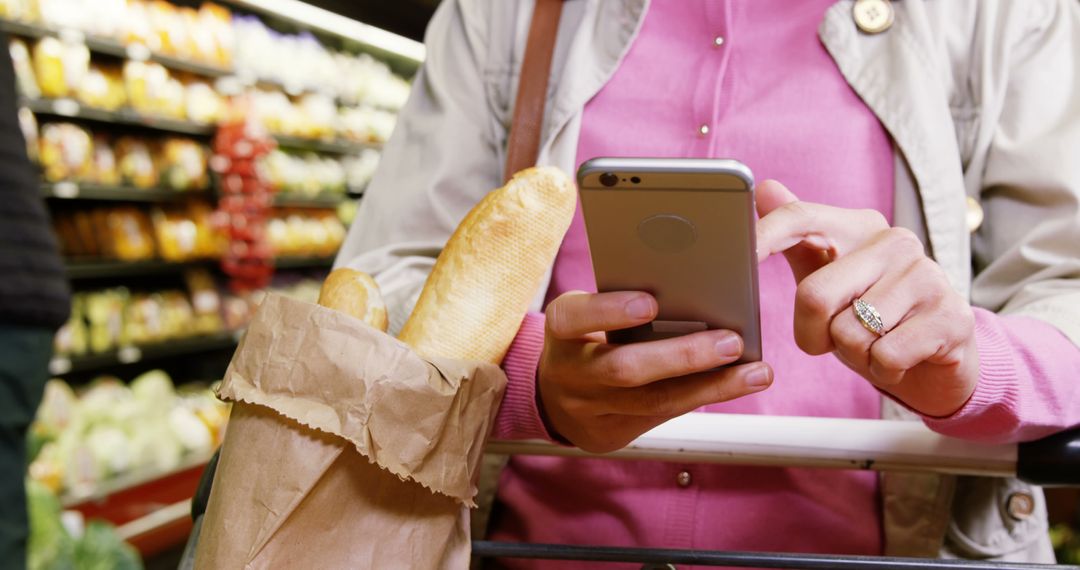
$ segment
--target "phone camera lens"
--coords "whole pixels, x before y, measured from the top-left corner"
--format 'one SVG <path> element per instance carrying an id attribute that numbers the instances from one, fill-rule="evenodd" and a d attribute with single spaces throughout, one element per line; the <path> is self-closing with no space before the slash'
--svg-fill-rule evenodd
<path id="1" fill-rule="evenodd" d="M 619 180 L 618 176 L 614 173 L 610 172 L 607 172 L 600 175 L 599 180 L 602 185 L 606 187 L 611 187 L 616 185 Z"/>

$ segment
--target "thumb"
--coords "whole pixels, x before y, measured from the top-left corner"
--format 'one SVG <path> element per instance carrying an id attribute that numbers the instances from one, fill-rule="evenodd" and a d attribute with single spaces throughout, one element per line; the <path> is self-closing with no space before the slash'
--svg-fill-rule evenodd
<path id="1" fill-rule="evenodd" d="M 759 217 L 763 217 L 773 211 L 782 206 L 792 202 L 798 201 L 798 198 L 782 184 L 775 180 L 769 179 L 759 183 L 755 189 L 755 199 L 757 212 Z"/>

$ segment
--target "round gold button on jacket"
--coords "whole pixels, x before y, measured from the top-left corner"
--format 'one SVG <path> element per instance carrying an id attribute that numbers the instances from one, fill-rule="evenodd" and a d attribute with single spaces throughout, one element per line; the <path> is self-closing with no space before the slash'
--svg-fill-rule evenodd
<path id="1" fill-rule="evenodd" d="M 1030 517 L 1035 512 L 1035 499 L 1030 493 L 1024 492 L 1017 492 L 1009 495 L 1006 505 L 1007 514 L 1015 520 L 1021 521 Z"/>
<path id="2" fill-rule="evenodd" d="M 856 0 L 853 9 L 853 17 L 858 28 L 866 34 L 875 34 L 883 32 L 891 27 L 894 17 L 893 8 L 889 0 Z"/>
<path id="3" fill-rule="evenodd" d="M 690 472 L 684 470 L 679 472 L 676 477 L 676 482 L 679 487 L 684 488 L 688 487 L 692 482 L 692 478 Z"/>
<path id="4" fill-rule="evenodd" d="M 984 219 L 984 214 L 983 209 L 977 199 L 969 195 L 966 200 L 967 204 L 966 221 L 966 225 L 969 233 L 974 232 L 980 227 Z"/>

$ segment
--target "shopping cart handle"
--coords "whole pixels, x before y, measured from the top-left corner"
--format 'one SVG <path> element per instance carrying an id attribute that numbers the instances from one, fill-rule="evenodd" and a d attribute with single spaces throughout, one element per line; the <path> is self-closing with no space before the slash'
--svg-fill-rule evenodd
<path id="1" fill-rule="evenodd" d="M 1023 481 L 1046 486 L 1080 486 L 1080 427 L 1067 431 L 1058 433 L 1039 440 L 1019 444 L 1017 459 L 1017 474 Z"/>

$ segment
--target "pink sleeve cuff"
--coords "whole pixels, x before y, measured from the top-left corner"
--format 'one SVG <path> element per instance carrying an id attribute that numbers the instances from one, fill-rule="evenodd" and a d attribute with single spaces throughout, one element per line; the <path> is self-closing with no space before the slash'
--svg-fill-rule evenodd
<path id="1" fill-rule="evenodd" d="M 1011 442 L 1037 439 L 1065 428 L 1079 420 L 1063 406 L 1077 394 L 1075 374 L 1080 364 L 1080 350 L 1053 326 L 1033 318 L 1000 316 L 984 309 L 975 308 L 975 333 L 980 362 L 980 376 L 972 397 L 952 415 L 943 418 L 923 417 L 927 427 L 945 435 L 986 442 Z"/>
<path id="2" fill-rule="evenodd" d="M 542 313 L 528 313 L 523 322 L 502 363 L 502 367 L 508 378 L 506 392 L 496 418 L 493 433 L 494 439 L 540 439 L 555 441 L 545 426 L 538 409 L 536 388 L 538 364 L 544 344 L 545 318 Z"/>

